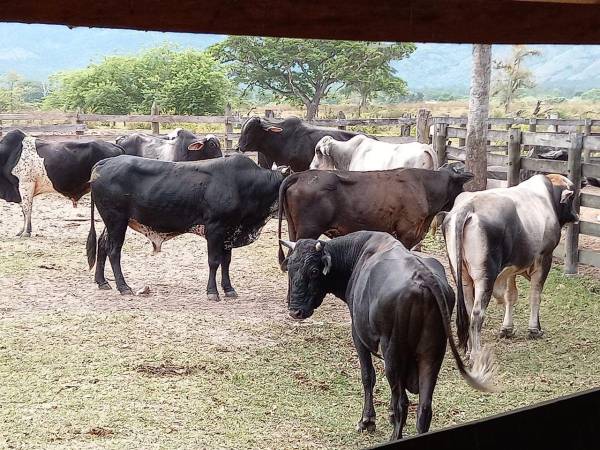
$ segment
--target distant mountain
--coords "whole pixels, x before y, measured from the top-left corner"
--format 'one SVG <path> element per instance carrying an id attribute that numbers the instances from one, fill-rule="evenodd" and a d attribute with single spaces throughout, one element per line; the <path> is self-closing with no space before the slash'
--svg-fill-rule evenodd
<path id="1" fill-rule="evenodd" d="M 470 81 L 472 44 L 428 44 L 418 44 L 417 49 L 408 59 L 400 61 L 394 64 L 399 76 L 406 80 L 410 89 L 414 91 L 449 90 L 467 92 Z M 538 86 L 544 89 L 557 89 L 563 91 L 581 91 L 600 87 L 600 46 L 552 45 L 534 45 L 529 46 L 540 51 L 541 55 L 527 59 L 527 67 L 533 72 Z M 494 45 L 493 50 L 493 59 L 501 59 L 510 54 L 510 45 Z"/>
<path id="2" fill-rule="evenodd" d="M 29 79 L 41 80 L 58 71 L 85 67 L 92 62 L 100 61 L 104 56 L 116 54 L 131 54 L 167 42 L 173 43 L 183 47 L 204 48 L 223 39 L 225 36 L 179 33 L 144 32 L 140 31 L 91 28 L 70 28 L 53 25 L 30 25 L 11 23 L 0 23 L 0 74 L 10 71 L 16 71 Z M 461 44 L 418 44 L 417 49 L 408 59 L 395 63 L 399 75 L 406 80 L 411 91 L 442 91 L 468 92 L 471 61 L 471 45 Z M 539 86 L 544 89 L 557 89 L 571 92 L 600 87 L 600 46 L 578 46 L 540 45 L 534 47 L 543 53 L 540 57 L 531 58 L 528 64 L 534 73 Z M 510 53 L 510 46 L 499 45 L 494 47 L 494 58 L 502 57 Z"/>
<path id="3" fill-rule="evenodd" d="M 70 29 L 64 26 L 48 25 L 30 25 L 11 23 L 0 23 L 0 74 L 10 71 L 14 71 L 29 79 L 43 80 L 57 71 L 82 68 L 93 62 L 100 61 L 105 55 L 130 54 L 168 42 L 180 45 L 184 48 L 205 48 L 223 39 L 225 36 L 181 33 L 169 33 L 93 28 L 78 28 Z"/>

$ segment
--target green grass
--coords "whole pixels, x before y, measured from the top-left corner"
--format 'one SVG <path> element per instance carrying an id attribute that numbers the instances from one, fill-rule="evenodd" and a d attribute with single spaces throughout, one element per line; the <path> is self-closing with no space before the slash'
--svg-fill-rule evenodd
<path id="1" fill-rule="evenodd" d="M 60 311 L 0 319 L 0 443 L 0 447 L 31 448 L 327 448 L 362 447 L 385 441 L 392 430 L 385 419 L 389 393 L 380 362 L 376 363 L 378 375 L 377 394 L 378 430 L 372 435 L 355 433 L 354 426 L 360 415 L 362 398 L 357 359 L 351 344 L 349 324 L 328 320 L 327 312 L 318 311 L 312 323 L 268 322 L 255 325 L 222 317 L 201 317 L 189 309 L 178 312 L 101 312 L 86 314 Z M 459 423 L 584 389 L 600 384 L 600 284 L 587 278 L 565 278 L 557 268 L 552 270 L 546 287 L 541 319 L 547 335 L 540 341 L 525 340 L 528 306 L 522 290 L 516 313 L 517 338 L 501 341 L 494 336 L 501 323 L 502 308 L 491 303 L 486 320 L 483 342 L 493 345 L 499 362 L 498 380 L 506 389 L 499 394 L 483 394 L 473 391 L 461 380 L 450 358 L 446 357 L 434 399 L 433 429 Z M 247 342 L 234 346 L 208 339 L 213 328 L 223 329 L 226 334 L 245 336 Z M 414 406 L 410 409 L 407 432 L 414 434 Z"/>

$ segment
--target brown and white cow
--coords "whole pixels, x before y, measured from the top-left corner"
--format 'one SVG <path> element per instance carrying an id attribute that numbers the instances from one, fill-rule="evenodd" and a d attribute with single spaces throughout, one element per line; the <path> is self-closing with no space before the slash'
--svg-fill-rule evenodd
<path id="1" fill-rule="evenodd" d="M 363 135 L 358 135 L 346 141 L 339 141 L 330 136 L 325 136 L 316 144 L 314 157 L 309 169 L 328 170 L 368 171 L 394 169 L 403 167 L 412 168 L 417 168 L 433 170 L 438 168 L 437 155 L 429 145 L 416 142 L 401 144 L 393 144 L 376 140 Z"/>
<path id="2" fill-rule="evenodd" d="M 99 160 L 123 154 L 123 150 L 117 145 L 100 140 L 87 142 L 48 142 L 27 135 L 19 130 L 12 130 L 0 140 L 0 198 L 8 202 L 20 203 L 24 218 L 23 228 L 17 235 L 28 238 L 31 234 L 31 217 L 33 198 L 38 195 L 50 192 L 57 192 L 72 200 L 75 207 L 78 200 L 90 190 L 89 180 L 92 168 Z"/>
<path id="3" fill-rule="evenodd" d="M 552 264 L 552 253 L 560 241 L 561 229 L 566 223 L 578 221 L 578 215 L 574 208 L 574 194 L 577 190 L 571 181 L 561 175 L 551 174 L 535 176 L 514 187 L 493 189 L 477 192 L 465 192 L 457 197 L 454 207 L 446 216 L 442 225 L 448 256 L 457 286 L 457 321 L 469 323 L 469 334 L 458 335 L 461 345 L 469 349 L 472 356 L 481 350 L 480 335 L 486 309 L 492 296 L 505 305 L 505 314 L 500 334 L 503 338 L 514 335 L 513 311 L 518 295 L 515 279 L 517 275 L 522 275 L 531 281 L 530 302 L 529 338 L 537 338 L 543 335 L 539 319 L 539 310 L 542 290 Z"/>

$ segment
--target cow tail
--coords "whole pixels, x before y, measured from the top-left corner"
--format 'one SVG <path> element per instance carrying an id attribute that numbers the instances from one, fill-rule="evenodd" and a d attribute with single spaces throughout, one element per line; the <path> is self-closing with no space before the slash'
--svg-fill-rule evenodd
<path id="1" fill-rule="evenodd" d="M 485 392 L 495 392 L 499 390 L 493 384 L 493 378 L 496 370 L 494 354 L 488 349 L 484 347 L 480 352 L 476 354 L 472 370 L 468 370 L 459 352 L 458 346 L 452 333 L 450 316 L 452 316 L 448 308 L 448 300 L 446 294 L 436 278 L 432 276 L 430 282 L 427 287 L 432 295 L 435 299 L 441 314 L 443 325 L 451 350 L 453 356 L 459 371 L 464 380 L 474 389 Z"/>
<path id="2" fill-rule="evenodd" d="M 86 246 L 86 250 L 89 268 L 91 270 L 94 266 L 96 262 L 97 246 L 97 237 L 95 227 L 95 206 L 93 197 L 93 193 L 91 193 L 91 218 L 90 229 L 87 240 Z"/>
<path id="3" fill-rule="evenodd" d="M 459 346 L 461 349 L 466 350 L 469 335 L 470 319 L 466 308 L 462 280 L 463 254 L 462 250 L 463 246 L 464 228 L 465 224 L 469 218 L 471 213 L 470 209 L 462 209 L 457 215 L 455 222 L 455 239 L 454 239 L 456 259 L 454 279 L 455 279 L 457 294 L 457 310 L 456 321 Z"/>
<path id="4" fill-rule="evenodd" d="M 285 211 L 286 193 L 288 188 L 292 185 L 297 181 L 297 177 L 292 174 L 283 180 L 280 186 L 279 192 L 278 205 L 278 256 L 279 264 L 281 265 L 285 259 L 285 255 L 280 241 L 282 236 L 282 218 Z M 288 217 L 288 221 L 290 220 Z"/>

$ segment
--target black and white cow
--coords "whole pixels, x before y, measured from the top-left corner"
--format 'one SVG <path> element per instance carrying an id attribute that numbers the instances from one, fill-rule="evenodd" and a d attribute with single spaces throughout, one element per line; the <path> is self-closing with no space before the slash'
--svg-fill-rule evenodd
<path id="1" fill-rule="evenodd" d="M 78 200 L 89 191 L 89 181 L 92 168 L 98 161 L 123 154 L 122 148 L 114 144 L 98 140 L 87 142 L 70 141 L 60 142 L 49 142 L 29 136 L 19 130 L 14 130 L 7 133 L 0 141 L 0 198 L 9 202 L 20 203 L 24 218 L 23 227 L 18 236 L 27 237 L 31 236 L 31 217 L 33 198 L 42 193 L 57 192 L 72 200 L 75 207 Z"/>
<path id="2" fill-rule="evenodd" d="M 383 358 L 385 371 L 391 390 L 390 419 L 394 427 L 392 439 L 401 439 L 408 411 L 407 391 L 420 394 L 417 412 L 417 432 L 422 433 L 428 431 L 432 416 L 431 406 L 433 393 L 448 341 L 456 364 L 463 378 L 474 388 L 485 391 L 492 390 L 493 356 L 483 352 L 471 371 L 467 370 L 459 353 L 451 330 L 450 319 L 455 300 L 454 293 L 448 282 L 442 265 L 433 258 L 419 256 L 409 251 L 388 233 L 365 231 L 359 231 L 324 242 L 311 239 L 303 239 L 296 242 L 280 241 L 292 251 L 281 267 L 288 272 L 288 308 L 293 319 L 302 320 L 310 317 L 329 292 L 347 303 L 351 317 L 353 341 L 359 358 L 364 392 L 364 406 L 357 430 L 375 430 L 375 410 L 373 404 L 373 390 L 375 383 L 375 372 L 372 361 L 372 355 Z"/>
<path id="3" fill-rule="evenodd" d="M 270 120 L 255 116 L 248 119 L 244 124 L 242 128 L 238 146 L 240 152 L 259 152 L 259 163 L 261 167 L 270 168 L 273 164 L 289 166 L 295 172 L 308 170 L 315 153 L 315 147 L 321 138 L 328 135 L 340 141 L 344 141 L 350 139 L 359 133 L 322 127 L 318 127 L 305 122 L 297 117 L 291 117 L 281 120 Z"/>
<path id="4" fill-rule="evenodd" d="M 493 189 L 477 192 L 464 192 L 457 197 L 453 208 L 445 217 L 442 227 L 449 259 L 458 290 L 457 320 L 465 322 L 470 326 L 459 325 L 459 339 L 461 346 L 467 346 L 472 356 L 481 350 L 480 335 L 486 309 L 492 296 L 505 305 L 505 314 L 500 336 L 507 337 L 514 335 L 513 310 L 518 297 L 516 282 L 516 275 L 522 275 L 531 281 L 530 300 L 529 338 L 541 337 L 542 332 L 539 319 L 539 309 L 543 287 L 551 266 L 553 252 L 560 240 L 562 225 L 579 220 L 574 208 L 575 188 L 572 182 L 562 175 L 551 174 L 547 175 L 536 175 L 514 187 Z M 469 329 L 468 333 L 460 332 Z"/>
<path id="5" fill-rule="evenodd" d="M 199 138 L 192 133 L 184 129 L 178 128 L 171 134 L 164 136 L 159 136 L 141 133 L 134 133 L 117 138 L 116 143 L 125 149 L 125 154 L 143 157 L 165 161 L 195 161 L 215 158 L 223 156 L 222 154 L 219 140 L 213 135 L 207 135 L 203 138 Z"/>
<path id="6" fill-rule="evenodd" d="M 110 289 L 104 275 L 106 257 L 110 259 L 118 290 L 123 294 L 133 293 L 125 281 L 120 264 L 121 250 L 128 226 L 148 237 L 157 253 L 163 242 L 185 233 L 191 233 L 205 237 L 208 245 L 208 260 L 210 271 L 207 290 L 209 300 L 219 301 L 216 280 L 217 269 L 221 265 L 222 287 L 227 297 L 235 297 L 236 293 L 230 282 L 229 269 L 233 248 L 245 246 L 255 241 L 277 205 L 278 189 L 289 169 L 271 170 L 261 168 L 249 158 L 239 154 L 227 157 L 195 162 L 165 162 L 125 155 L 101 162 L 94 167 L 91 178 L 92 204 L 92 221 L 87 243 L 87 253 L 90 269 L 96 264 L 95 280 L 100 289 Z M 96 245 L 96 234 L 94 226 L 94 203 L 106 226 Z"/>

